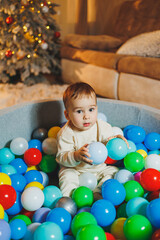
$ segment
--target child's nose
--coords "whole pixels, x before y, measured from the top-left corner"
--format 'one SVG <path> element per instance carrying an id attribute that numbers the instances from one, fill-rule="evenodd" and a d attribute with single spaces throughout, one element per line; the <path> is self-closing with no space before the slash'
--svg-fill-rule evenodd
<path id="1" fill-rule="evenodd" d="M 86 113 L 85 115 L 84 113 L 84 119 L 88 119 L 89 117 L 90 116 Z"/>

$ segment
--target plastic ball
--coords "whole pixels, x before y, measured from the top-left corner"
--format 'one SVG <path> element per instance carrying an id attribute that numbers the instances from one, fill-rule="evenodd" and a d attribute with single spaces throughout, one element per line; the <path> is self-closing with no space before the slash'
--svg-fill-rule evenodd
<path id="1" fill-rule="evenodd" d="M 128 126 L 124 127 L 123 131 L 125 139 L 127 135 L 127 131 L 131 128 L 135 126 L 136 125 L 126 125 Z"/>
<path id="2" fill-rule="evenodd" d="M 80 174 L 79 179 L 79 186 L 85 186 L 89 188 L 93 191 L 97 185 L 97 179 L 95 175 L 89 172 L 85 172 L 85 173 Z"/>
<path id="3" fill-rule="evenodd" d="M 39 171 L 41 174 L 43 179 L 42 184 L 45 188 L 49 183 L 49 178 L 47 174 L 48 173 L 42 172 L 44 171 Z"/>
<path id="4" fill-rule="evenodd" d="M 11 237 L 11 230 L 9 225 L 5 220 L 1 219 L 0 220 L 0 238 L 4 240 L 9 240 Z"/>
<path id="5" fill-rule="evenodd" d="M 6 212 L 8 215 L 12 215 L 19 214 L 21 211 L 23 207 L 22 208 L 21 199 L 21 193 L 20 192 L 16 192 L 16 199 L 14 203 L 11 207 L 6 210 Z"/>
<path id="6" fill-rule="evenodd" d="M 152 150 L 156 150 L 160 149 L 160 134 L 159 134 L 155 132 L 150 132 L 152 133 L 148 133 L 146 136 L 144 141 L 144 145 L 145 145 L 147 149 Z"/>
<path id="7" fill-rule="evenodd" d="M 14 220 L 15 219 L 20 219 L 24 221 L 26 225 L 27 226 L 31 224 L 32 223 L 29 217 L 25 215 L 21 214 L 14 216 L 10 221 L 10 222 Z"/>
<path id="8" fill-rule="evenodd" d="M 111 228 L 111 233 L 115 238 L 116 239 L 126 240 L 123 229 L 125 221 L 126 221 L 126 218 L 123 217 L 121 218 L 114 219 L 116 220 L 112 223 Z"/>
<path id="9" fill-rule="evenodd" d="M 125 221 L 123 231 L 124 229 L 124 234 L 126 238 L 126 239 L 133 240 L 150 240 L 152 235 L 152 226 L 149 220 L 145 217 L 137 214 L 130 217 Z M 142 230 L 143 228 L 143 232 Z"/>
<path id="10" fill-rule="evenodd" d="M 144 158 L 148 157 L 147 156 L 147 152 L 146 151 L 142 149 L 138 149 L 136 152 L 140 153 L 143 157 Z"/>
<path id="11" fill-rule="evenodd" d="M 51 127 L 48 132 L 48 137 L 51 138 L 56 138 L 58 133 L 59 132 L 61 128 L 58 126 L 53 126 L 55 127 Z"/>
<path id="12" fill-rule="evenodd" d="M 97 119 L 107 122 L 107 117 L 104 113 L 100 112 L 98 112 L 97 117 Z"/>
<path id="13" fill-rule="evenodd" d="M 77 214 L 83 212 L 90 212 L 91 211 L 91 207 L 84 207 L 80 208 L 77 212 Z"/>
<path id="14" fill-rule="evenodd" d="M 32 222 L 35 222 L 42 223 L 46 221 L 46 218 L 48 214 L 51 210 L 50 208 L 42 207 L 38 209 L 34 212 L 32 219 Z"/>
<path id="15" fill-rule="evenodd" d="M 26 225 L 24 221 L 20 219 L 16 219 L 12 220 L 9 224 L 9 225 L 11 229 L 11 238 L 16 240 L 18 239 L 22 239 L 24 236 L 27 230 L 27 229 Z"/>
<path id="16" fill-rule="evenodd" d="M 75 202 L 69 197 L 61 197 L 57 202 L 55 206 L 56 207 L 63 208 L 68 211 L 71 215 L 72 217 L 76 214 L 77 210 L 77 206 Z"/>
<path id="17" fill-rule="evenodd" d="M 55 170 L 57 166 L 56 157 L 55 155 L 44 155 L 42 158 L 41 163 L 40 161 L 39 167 L 42 171 L 46 173 L 50 173 L 54 171 Z"/>
<path id="18" fill-rule="evenodd" d="M 148 153 L 148 150 L 143 143 L 138 143 L 140 144 L 136 144 L 136 145 L 137 150 L 141 150 L 139 149 L 143 150 Z"/>
<path id="19" fill-rule="evenodd" d="M 160 155 L 155 154 L 151 154 L 147 156 L 145 160 L 145 166 L 146 170 L 148 168 L 153 168 L 159 171 L 160 171 Z"/>
<path id="20" fill-rule="evenodd" d="M 4 184 L 9 185 L 11 185 L 11 180 L 10 176 L 9 176 L 5 173 L 0 172 L 0 185 Z"/>
<path id="21" fill-rule="evenodd" d="M 37 170 L 29 170 L 31 171 L 27 171 L 24 176 L 26 180 L 27 184 L 34 181 L 42 183 L 43 182 L 43 178 L 41 173 Z"/>
<path id="22" fill-rule="evenodd" d="M 115 139 L 112 139 L 108 142 L 106 146 L 108 151 L 108 156 L 113 159 L 116 160 L 120 160 L 124 158 L 128 152 L 127 146 L 125 142 L 126 141 L 121 140 L 123 139 L 117 138 L 113 138 Z"/>
<path id="23" fill-rule="evenodd" d="M 47 129 L 43 128 L 38 128 L 34 130 L 32 134 L 32 138 L 35 139 L 39 139 L 37 140 L 43 141 L 46 137 L 47 139 L 48 133 Z"/>
<path id="24" fill-rule="evenodd" d="M 160 238 L 160 229 L 159 229 L 155 230 L 155 231 L 152 235 L 152 236 L 151 240 L 159 240 Z"/>
<path id="25" fill-rule="evenodd" d="M 145 190 L 150 191 L 155 191 L 160 189 L 160 172 L 158 170 L 151 168 L 147 168 L 149 169 L 146 169 L 141 173 L 140 178 L 140 183 Z"/>
<path id="26" fill-rule="evenodd" d="M 115 136 L 116 135 L 120 135 L 124 136 L 123 130 L 121 128 L 114 126 L 113 128 L 112 126 L 113 135 Z"/>
<path id="27" fill-rule="evenodd" d="M 54 138 L 46 138 L 42 143 L 42 149 L 44 153 L 49 155 L 56 154 L 57 152 L 57 140 Z"/>
<path id="28" fill-rule="evenodd" d="M 128 130 L 126 134 L 126 137 L 127 139 L 132 141 L 137 144 L 140 143 L 142 143 L 144 140 L 146 135 L 145 131 L 142 127 L 138 126 L 134 126 L 129 129 Z"/>
<path id="29" fill-rule="evenodd" d="M 22 158 L 16 158 L 10 162 L 10 165 L 14 167 L 16 169 L 17 173 L 22 174 L 24 174 L 27 170 L 27 165 Z"/>
<path id="30" fill-rule="evenodd" d="M 121 204 L 124 200 L 126 196 L 125 188 L 124 188 L 123 184 L 121 184 L 118 180 L 114 179 L 108 179 L 110 180 L 106 180 L 102 185 L 101 192 L 102 190 L 102 195 L 103 199 L 110 201 L 113 205 L 117 205 Z"/>
<path id="31" fill-rule="evenodd" d="M 118 180 L 119 182 L 123 184 L 128 181 L 130 180 L 134 180 L 134 176 L 133 173 L 126 169 L 121 169 L 117 172 L 116 173 L 114 176 L 114 179 Z"/>
<path id="32" fill-rule="evenodd" d="M 110 233 L 109 232 L 105 232 L 106 238 L 108 240 L 116 240 L 114 236 Z"/>
<path id="33" fill-rule="evenodd" d="M 131 199 L 135 197 L 143 197 L 144 194 L 144 190 L 140 183 L 134 180 L 129 180 L 131 181 L 126 182 L 124 185 L 126 192 L 126 196 L 125 201 L 127 202 Z"/>
<path id="34" fill-rule="evenodd" d="M 63 233 L 63 234 L 67 234 L 70 229 L 71 225 L 71 221 L 72 219 L 71 215 L 68 211 L 63 208 L 55 208 L 51 210 L 48 214 L 46 218 L 46 221 L 53 222 L 57 224 L 62 229 Z"/>
<path id="35" fill-rule="evenodd" d="M 28 143 L 28 148 L 30 149 L 31 148 L 35 148 L 39 150 L 40 151 L 42 151 L 42 144 L 40 140 L 36 139 L 31 139 Z"/>
<path id="36" fill-rule="evenodd" d="M 126 211 L 126 207 L 127 203 L 126 202 L 122 203 L 119 207 L 118 205 L 118 208 L 116 208 L 117 212 L 117 218 L 127 218 L 128 217 Z"/>
<path id="37" fill-rule="evenodd" d="M 103 143 L 99 142 L 94 142 L 88 145 L 89 153 L 92 156 L 88 159 L 92 159 L 93 161 L 92 163 L 96 165 L 105 162 L 106 159 L 108 155 L 108 153 L 107 149 Z"/>
<path id="38" fill-rule="evenodd" d="M 29 211 L 34 211 L 41 207 L 43 205 L 44 201 L 44 196 L 43 192 L 40 188 L 36 187 L 31 187 L 26 189 L 25 189 L 22 194 L 21 197 L 21 201 L 23 208 Z"/>
<path id="39" fill-rule="evenodd" d="M 150 150 L 148 153 L 148 155 L 152 154 L 156 154 L 160 155 L 160 150 Z"/>
<path id="40" fill-rule="evenodd" d="M 92 190 L 87 187 L 83 186 L 81 186 L 79 187 L 73 191 L 72 196 L 72 198 L 75 202 L 78 208 L 84 207 L 87 206 L 91 206 L 93 202 L 94 199 Z"/>
<path id="41" fill-rule="evenodd" d="M 16 192 L 14 188 L 12 186 L 8 185 L 0 185 L 0 204 L 3 206 L 4 210 L 5 210 L 11 207 L 14 203 L 16 199 Z"/>
<path id="42" fill-rule="evenodd" d="M 26 164 L 31 166 L 36 165 L 38 165 L 41 161 L 42 157 L 42 153 L 37 149 L 35 148 L 31 148 L 27 150 L 26 150 L 24 154 L 24 160 Z"/>
<path id="43" fill-rule="evenodd" d="M 141 215 L 146 216 L 146 209 L 149 203 L 145 198 L 141 197 L 137 197 L 130 199 L 127 203 L 126 208 L 126 212 L 128 217 L 132 216 L 136 214 L 140 214 Z"/>
<path id="44" fill-rule="evenodd" d="M 89 224 L 85 226 L 81 229 L 80 229 L 78 233 L 77 232 L 76 240 L 86 240 L 84 239 L 91 240 L 106 240 L 106 236 L 104 231 L 100 226 L 96 225 L 97 226 L 90 224 Z"/>
<path id="45" fill-rule="evenodd" d="M 49 186 L 48 186 L 43 189 L 44 197 L 44 202 L 43 206 L 46 207 L 52 208 L 51 209 L 55 207 L 56 203 L 58 200 L 58 199 L 62 197 L 62 193 L 60 189 L 58 187 L 51 185 Z"/>
<path id="46" fill-rule="evenodd" d="M 42 191 L 44 188 L 44 186 L 39 182 L 34 181 L 29 183 L 25 186 L 25 190 L 26 189 L 30 187 L 37 187 L 41 189 Z"/>
<path id="47" fill-rule="evenodd" d="M 110 226 L 108 225 L 112 224 L 116 217 L 116 210 L 113 204 L 109 201 L 104 199 L 100 199 L 93 203 L 92 207 L 91 208 L 91 214 L 96 218 L 98 225 L 102 226 L 103 227 Z"/>
<path id="48" fill-rule="evenodd" d="M 27 182 L 25 177 L 21 174 L 17 173 L 16 173 L 14 174 L 13 174 L 10 176 L 12 184 L 12 186 L 16 191 L 21 192 L 23 191 L 25 187 Z"/>
<path id="49" fill-rule="evenodd" d="M 2 205 L 0 203 L 0 219 L 4 219 L 4 209 Z"/>
<path id="50" fill-rule="evenodd" d="M 9 176 L 18 172 L 16 170 L 12 165 L 8 164 L 4 164 L 2 165 L 1 166 L 1 172 L 5 173 Z"/>
<path id="51" fill-rule="evenodd" d="M 71 230 L 73 235 L 76 236 L 78 231 L 80 230 L 78 229 L 80 229 L 86 225 L 91 224 L 93 224 L 95 227 L 97 224 L 97 222 L 95 218 L 91 213 L 87 212 L 83 212 L 76 214 L 73 219 L 71 223 Z"/>
<path id="52" fill-rule="evenodd" d="M 39 227 L 38 226 L 42 225 L 39 223 L 31 223 L 31 224 L 27 226 L 27 230 L 23 238 L 23 240 L 34 240 L 34 234 L 35 230 Z"/>
<path id="53" fill-rule="evenodd" d="M 160 205 L 160 198 L 159 198 L 152 200 L 148 205 L 146 211 L 146 213 L 147 217 L 153 226 L 157 228 L 160 228 L 160 217 L 159 213 Z"/>
<path id="54" fill-rule="evenodd" d="M 63 236 L 64 236 L 62 231 L 60 227 L 55 223 L 51 222 L 45 222 L 43 223 L 37 227 L 37 228 L 34 233 L 34 240 L 45 240 L 43 239 L 49 240 L 53 240 L 51 239 L 58 240 L 63 240 Z"/>
<path id="55" fill-rule="evenodd" d="M 5 165 L 10 163 L 14 158 L 15 160 L 15 155 L 13 154 L 9 148 L 3 148 L 1 149 L 0 150 L 0 164 L 3 164 L 1 165 L 5 164 Z"/>
<path id="56" fill-rule="evenodd" d="M 160 190 L 156 190 L 158 191 L 153 191 L 148 193 L 146 199 L 150 202 L 155 199 L 159 198 L 160 196 Z"/>
<path id="57" fill-rule="evenodd" d="M 135 152 L 137 149 L 136 145 L 133 141 L 129 140 L 128 140 L 129 148 L 128 147 L 128 152 L 126 153 Z"/>
<path id="58" fill-rule="evenodd" d="M 143 157 L 140 153 L 136 152 L 133 152 L 129 153 L 125 156 L 124 161 L 124 165 L 126 169 L 132 172 L 137 172 L 141 171 L 144 167 L 145 162 Z"/>
<path id="59" fill-rule="evenodd" d="M 10 146 L 10 150 L 16 155 L 23 155 L 24 153 L 28 148 L 28 143 L 26 139 L 25 138 L 17 137 L 19 138 L 15 138 L 11 141 Z"/>
<path id="60" fill-rule="evenodd" d="M 73 236 L 69 235 L 64 235 L 64 240 L 75 240 L 75 238 Z"/>
<path id="61" fill-rule="evenodd" d="M 106 160 L 105 161 L 106 164 L 111 165 L 116 163 L 118 161 L 113 159 L 112 159 L 108 156 Z"/>
<path id="62" fill-rule="evenodd" d="M 140 172 L 138 172 L 134 174 L 134 179 L 132 179 L 140 183 L 140 176 L 142 172 L 141 170 Z"/>

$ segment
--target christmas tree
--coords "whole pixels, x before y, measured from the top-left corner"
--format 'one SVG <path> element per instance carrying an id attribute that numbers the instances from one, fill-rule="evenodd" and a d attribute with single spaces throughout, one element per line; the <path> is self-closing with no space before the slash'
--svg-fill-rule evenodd
<path id="1" fill-rule="evenodd" d="M 58 5 L 52 2 L 54 0 L 0 0 L 0 82 L 7 83 L 5 82 L 10 82 L 16 79 L 25 83 L 33 83 L 45 80 L 45 74 L 59 75 L 61 70 L 60 63 L 60 30 L 54 18 L 56 11 L 55 9 Z"/>

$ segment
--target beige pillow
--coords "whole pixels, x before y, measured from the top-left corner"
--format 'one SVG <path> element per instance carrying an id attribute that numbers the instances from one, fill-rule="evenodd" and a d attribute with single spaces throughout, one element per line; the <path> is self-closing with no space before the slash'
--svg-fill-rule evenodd
<path id="1" fill-rule="evenodd" d="M 104 50 L 116 49 L 114 48 L 118 49 L 121 44 L 123 43 L 122 40 L 119 39 L 111 36 L 105 35 L 88 35 L 72 34 L 68 34 L 64 39 L 64 43 L 70 46 L 77 48 L 84 49 L 101 50 L 106 51 Z"/>
<path id="2" fill-rule="evenodd" d="M 116 53 L 119 54 L 135 55 L 139 56 L 154 57 L 160 57 L 160 30 L 156 30 L 158 31 L 149 32 L 138 35 L 132 38 L 127 41 L 120 47 Z"/>

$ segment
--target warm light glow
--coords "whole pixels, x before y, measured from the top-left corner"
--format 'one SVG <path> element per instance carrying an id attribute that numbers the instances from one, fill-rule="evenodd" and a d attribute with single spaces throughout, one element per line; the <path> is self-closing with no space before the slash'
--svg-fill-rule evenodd
<path id="1" fill-rule="evenodd" d="M 38 43 L 41 43 L 43 41 L 39 40 Z"/>
<path id="2" fill-rule="evenodd" d="M 23 29 L 26 33 L 27 31 L 27 27 L 25 26 L 23 26 Z"/>
<path id="3" fill-rule="evenodd" d="M 30 58 L 32 56 L 28 55 L 27 54 L 27 58 Z"/>
<path id="4" fill-rule="evenodd" d="M 42 34 L 38 34 L 38 37 L 41 37 Z"/>
<path id="5" fill-rule="evenodd" d="M 45 4 L 41 3 L 41 7 L 45 6 L 43 5 Z"/>
<path id="6" fill-rule="evenodd" d="M 50 29 L 50 27 L 48 26 L 45 27 L 48 29 Z"/>
<path id="7" fill-rule="evenodd" d="M 37 38 L 36 36 L 35 41 L 38 41 L 38 37 Z"/>
<path id="8" fill-rule="evenodd" d="M 37 12 L 38 13 L 40 13 L 39 9 Z"/>

